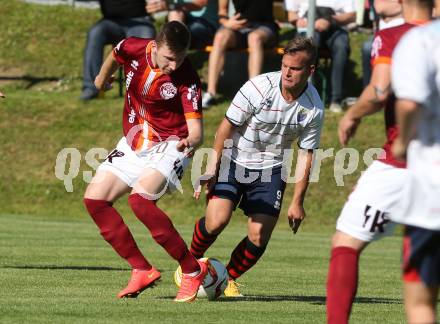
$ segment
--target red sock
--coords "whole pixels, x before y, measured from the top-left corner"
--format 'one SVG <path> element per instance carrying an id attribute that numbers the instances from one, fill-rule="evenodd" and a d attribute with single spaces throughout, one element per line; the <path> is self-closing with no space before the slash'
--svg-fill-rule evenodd
<path id="1" fill-rule="evenodd" d="M 84 199 L 84 203 L 90 215 L 100 230 L 102 236 L 122 258 L 126 259 L 132 268 L 150 270 L 152 267 L 139 249 L 130 231 L 124 222 L 122 218 L 115 208 L 112 207 L 112 203 L 104 200 Z"/>
<path id="2" fill-rule="evenodd" d="M 226 267 L 230 278 L 235 280 L 252 267 L 254 266 L 259 259 L 263 254 L 267 246 L 261 247 L 254 245 L 246 236 L 236 247 L 232 253 L 229 263 Z"/>
<path id="3" fill-rule="evenodd" d="M 208 233 L 205 224 L 205 217 L 202 217 L 196 224 L 194 230 L 191 245 L 190 251 L 197 259 L 202 258 L 207 249 L 213 244 L 216 239 L 218 235 Z"/>
<path id="4" fill-rule="evenodd" d="M 199 264 L 192 254 L 189 251 L 186 244 L 179 234 L 166 214 L 156 206 L 156 202 L 143 197 L 138 194 L 131 194 L 128 199 L 130 206 L 137 217 L 149 230 L 152 236 L 157 243 L 163 247 L 172 258 L 179 262 L 183 273 L 192 273 L 200 270 Z"/>
<path id="5" fill-rule="evenodd" d="M 358 279 L 359 252 L 353 248 L 340 246 L 332 249 L 327 282 L 327 299 L 326 303 L 327 311 L 327 320 L 329 324 L 335 324 L 348 323 L 349 317 L 356 292 L 357 291 Z"/>

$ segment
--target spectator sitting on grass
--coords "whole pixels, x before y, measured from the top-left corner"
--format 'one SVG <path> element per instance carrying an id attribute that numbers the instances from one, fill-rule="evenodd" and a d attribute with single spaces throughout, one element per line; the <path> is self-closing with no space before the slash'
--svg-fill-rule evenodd
<path id="1" fill-rule="evenodd" d="M 88 32 L 86 46 L 84 52 L 83 83 L 82 93 L 80 99 L 85 101 L 93 99 L 98 96 L 98 91 L 94 85 L 95 78 L 98 74 L 103 61 L 103 50 L 105 45 L 110 44 L 117 44 L 123 39 L 132 36 L 146 38 L 155 38 L 155 30 L 152 19 L 146 12 L 145 4 L 145 0 L 132 0 L 128 1 L 118 0 L 100 0 L 99 2 L 103 18 L 93 25 Z"/>
<path id="2" fill-rule="evenodd" d="M 247 0 L 232 0 L 236 11 L 232 17 L 228 15 L 229 0 L 219 0 L 219 21 L 221 25 L 214 38 L 213 48 L 209 56 L 208 77 L 208 85 L 207 92 L 203 95 L 202 102 L 203 108 L 208 109 L 214 104 L 217 91 L 218 80 L 221 72 L 224 66 L 225 53 L 227 49 L 234 49 L 249 48 L 248 68 L 249 78 L 255 77 L 261 73 L 264 55 L 264 47 L 270 47 L 276 45 L 278 33 L 278 27 L 275 22 L 273 14 L 273 0 L 261 0 L 257 1 Z"/>

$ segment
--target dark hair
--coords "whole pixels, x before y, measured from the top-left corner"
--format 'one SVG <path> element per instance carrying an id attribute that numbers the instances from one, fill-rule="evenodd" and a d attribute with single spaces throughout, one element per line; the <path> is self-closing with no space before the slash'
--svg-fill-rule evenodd
<path id="1" fill-rule="evenodd" d="M 183 24 L 177 21 L 172 21 L 163 25 L 158 34 L 156 40 L 157 46 L 161 45 L 166 44 L 172 52 L 177 53 L 181 53 L 189 48 L 190 40 L 190 33 L 187 27 Z"/>
<path id="2" fill-rule="evenodd" d="M 285 47 L 283 53 L 284 51 L 284 55 L 289 54 L 293 54 L 297 52 L 303 51 L 306 52 L 309 57 L 308 63 L 312 65 L 315 64 L 317 57 L 317 49 L 314 43 L 312 38 L 304 36 L 298 35 L 297 35 L 292 39 L 291 39 Z"/>

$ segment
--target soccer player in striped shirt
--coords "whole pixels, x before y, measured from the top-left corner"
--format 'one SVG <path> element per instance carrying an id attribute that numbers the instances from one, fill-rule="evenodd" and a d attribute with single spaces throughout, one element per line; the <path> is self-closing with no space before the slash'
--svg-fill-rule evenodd
<path id="1" fill-rule="evenodd" d="M 113 74 L 121 64 L 126 75 L 126 93 L 123 114 L 123 126 L 124 136 L 119 142 L 116 148 L 99 167 L 94 178 L 86 190 L 84 201 L 89 213 L 99 228 L 103 237 L 122 258 L 126 259 L 133 269 L 131 278 L 127 287 L 118 294 L 119 298 L 136 296 L 145 289 L 152 286 L 160 277 L 160 272 L 150 264 L 138 248 L 128 228 L 117 211 L 113 206 L 113 202 L 126 193 L 130 193 L 128 200 L 131 208 L 136 216 L 149 230 L 152 236 L 182 268 L 183 273 L 182 284 L 175 299 L 178 302 L 189 302 L 196 298 L 197 291 L 207 272 L 207 265 L 196 260 L 166 214 L 155 203 L 167 189 L 172 189 L 180 185 L 179 181 L 186 166 L 192 149 L 202 142 L 202 124 L 200 80 L 186 56 L 190 40 L 189 30 L 182 24 L 176 21 L 165 24 L 155 40 L 130 37 L 120 42 L 105 61 L 95 81 L 97 89 L 105 89 Z"/>
<path id="2" fill-rule="evenodd" d="M 285 48 L 280 71 L 260 75 L 247 81 L 237 93 L 217 131 L 214 145 L 215 157 L 208 162 L 207 170 L 200 180 L 200 185 L 195 192 L 195 197 L 199 198 L 202 185 L 207 185 L 208 203 L 205 216 L 196 223 L 190 250 L 197 258 L 202 257 L 228 223 L 237 204 L 248 217 L 248 233 L 235 248 L 227 265 L 230 282 L 225 292 L 225 296 L 241 296 L 235 281 L 255 264 L 263 254 L 278 219 L 289 170 L 283 168 L 290 156 L 292 143 L 297 140 L 300 154 L 298 155 L 295 190 L 287 215 L 289 221 L 295 233 L 306 214 L 303 205 L 308 183 L 314 149 L 318 148 L 323 121 L 323 105 L 315 88 L 308 80 L 315 68 L 316 49 L 311 39 L 297 35 Z"/>

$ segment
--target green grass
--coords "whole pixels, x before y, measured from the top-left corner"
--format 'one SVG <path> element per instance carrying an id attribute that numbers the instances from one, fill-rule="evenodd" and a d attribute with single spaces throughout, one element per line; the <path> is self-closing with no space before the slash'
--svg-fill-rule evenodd
<path id="1" fill-rule="evenodd" d="M 310 184 L 305 204 L 307 217 L 296 237 L 287 230 L 286 212 L 292 193 L 292 185 L 288 186 L 279 223 L 267 252 L 260 263 L 241 279 L 247 298 L 239 301 L 220 300 L 213 303 L 202 300 L 192 305 L 175 305 L 171 301 L 176 292 L 171 277 L 176 265 L 149 237 L 146 231 L 132 215 L 124 198 L 115 205 L 125 217 L 145 253 L 165 275 L 159 288 L 144 293 L 137 300 L 119 301 L 114 296 L 126 283 L 129 273 L 126 266 L 101 238 L 82 205 L 82 196 L 87 185 L 83 179 L 83 171 L 94 171 L 85 161 L 85 154 L 92 148 L 113 149 L 121 135 L 121 112 L 123 101 L 114 91 L 107 93 L 104 99 L 82 104 L 78 99 L 81 85 L 82 54 L 87 28 L 100 17 L 97 10 L 73 9 L 67 6 L 34 6 L 17 0 L 3 0 L 0 7 L 1 32 L 0 37 L 0 88 L 8 98 L 0 100 L 0 244 L 0 323 L 43 322 L 180 322 L 200 321 L 209 322 L 271 322 L 322 323 L 325 319 L 325 282 L 329 253 L 330 237 L 342 205 L 365 165 L 362 161 L 354 173 L 344 177 L 345 186 L 337 186 L 334 177 L 334 157 L 323 161 L 318 182 Z M 404 320 L 399 273 L 400 238 L 393 237 L 374 244 L 362 257 L 360 286 L 352 317 L 354 323 L 399 323 Z M 204 213 L 204 204 L 191 199 L 190 172 L 186 172 L 183 183 L 184 194 L 176 193 L 161 200 L 160 205 L 172 218 L 178 228 L 189 242 L 193 222 Z M 73 181 L 73 192 L 67 192 L 62 181 L 55 177 L 56 158 L 61 149 L 77 148 L 81 156 L 79 174 Z M 366 118 L 351 145 L 362 153 L 370 147 L 380 147 L 384 139 L 383 117 L 379 114 Z M 230 226 L 208 253 L 226 262 L 233 247 L 245 234 L 245 217 L 237 211 Z M 353 34 L 347 94 L 355 95 L 359 92 L 360 70 L 360 45 L 366 36 Z M 222 102 L 205 114 L 205 147 L 210 147 L 216 129 L 231 99 L 226 95 Z M 322 149 L 340 150 L 336 133 L 339 116 L 327 114 L 322 135 Z M 207 69 L 193 52 L 192 58 L 202 73 Z M 268 66 L 279 66 L 275 56 Z"/>
<path id="2" fill-rule="evenodd" d="M 127 266 L 100 237 L 92 220 L 57 220 L 51 215 L 37 220 L 31 217 L 2 214 L 0 218 L 0 284 L 2 291 L 0 298 L 0 323 L 41 322 L 66 323 L 71 322 L 92 323 L 96 322 L 121 323 L 145 322 L 162 323 L 176 322 L 181 323 L 196 322 L 219 323 L 248 323 L 257 319 L 259 323 L 323 323 L 325 319 L 325 286 L 329 249 L 329 233 L 302 232 L 294 237 L 290 231 L 277 229 L 266 253 L 254 269 L 241 278 L 242 292 L 247 296 L 241 300 L 231 300 L 223 298 L 214 302 L 201 300 L 189 305 L 173 304 L 172 299 L 176 293 L 172 275 L 177 266 L 160 247 L 153 243 L 143 226 L 134 220 L 128 222 L 140 246 L 150 260 L 163 273 L 163 279 L 156 288 L 146 291 L 135 300 L 119 300 L 115 297 L 118 291 L 125 286 L 129 273 Z M 352 323 L 402 323 L 404 318 L 400 296 L 399 261 L 400 239 L 389 238 L 377 243 L 362 256 L 360 286 L 352 317 Z M 207 254 L 227 262 L 231 248 L 244 236 L 244 227 L 233 225 L 225 230 Z M 193 226 L 177 225 L 185 238 L 189 241 Z"/>

